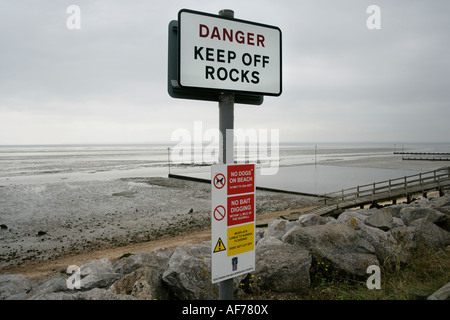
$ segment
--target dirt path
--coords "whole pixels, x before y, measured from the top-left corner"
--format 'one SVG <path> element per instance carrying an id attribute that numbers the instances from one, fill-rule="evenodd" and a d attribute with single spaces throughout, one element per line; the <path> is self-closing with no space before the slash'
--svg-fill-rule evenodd
<path id="1" fill-rule="evenodd" d="M 80 266 L 86 262 L 92 260 L 107 258 L 113 262 L 125 254 L 143 252 L 149 252 L 161 248 L 167 248 L 172 249 L 183 244 L 190 243 L 195 244 L 204 241 L 210 240 L 211 236 L 211 231 L 209 227 L 201 230 L 192 231 L 174 236 L 167 236 L 157 240 L 109 248 L 104 248 L 99 250 L 95 250 L 79 254 L 69 255 L 47 260 L 38 260 L 28 261 L 18 266 L 12 266 L 1 271 L 16 274 L 21 274 L 30 279 L 40 279 L 61 270 L 66 270 L 69 265 L 76 265 Z M 313 207 L 293 210 L 280 211 L 257 215 L 257 223 L 261 224 L 267 223 L 277 218 L 282 215 L 287 215 L 291 213 L 305 211 Z"/>

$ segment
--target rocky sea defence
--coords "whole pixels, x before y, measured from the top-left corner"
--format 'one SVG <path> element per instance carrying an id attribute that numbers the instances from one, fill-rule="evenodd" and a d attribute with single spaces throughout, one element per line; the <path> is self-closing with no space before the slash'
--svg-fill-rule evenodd
<path id="1" fill-rule="evenodd" d="M 447 254 L 450 243 L 450 194 L 442 197 L 421 199 L 409 204 L 399 204 L 370 209 L 348 210 L 336 217 L 323 217 L 311 214 L 305 214 L 295 221 L 280 219 L 271 221 L 266 230 L 256 229 L 256 269 L 254 273 L 234 279 L 236 294 L 249 279 L 257 278 L 259 289 L 278 293 L 301 292 L 309 290 L 318 264 L 323 264 L 335 272 L 355 277 L 368 278 L 367 270 L 371 266 L 381 266 L 387 264 L 407 264 L 416 250 L 422 246 Z M 142 252 L 123 257 L 114 262 L 106 258 L 90 261 L 80 266 L 71 266 L 44 279 L 36 280 L 25 278 L 22 274 L 0 274 L 0 299 L 13 300 L 86 300 L 185 299 L 218 299 L 218 284 L 211 284 L 211 244 L 209 240 L 198 244 L 187 244 L 171 249 L 160 249 L 150 252 Z M 426 297 L 430 300 L 446 300 L 450 298 L 450 286 L 449 282 L 434 293 Z"/>

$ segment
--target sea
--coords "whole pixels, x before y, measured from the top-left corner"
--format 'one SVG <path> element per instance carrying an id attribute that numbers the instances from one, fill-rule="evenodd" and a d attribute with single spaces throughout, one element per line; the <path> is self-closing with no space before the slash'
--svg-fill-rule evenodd
<path id="1" fill-rule="evenodd" d="M 450 153 L 450 143 L 432 144 L 416 143 L 281 143 L 276 151 L 266 152 L 260 157 L 256 156 L 256 165 L 257 169 L 256 182 L 257 186 L 289 191 L 317 194 L 323 194 L 361 185 L 402 177 L 432 170 L 450 165 L 450 161 L 404 160 L 404 153 Z M 180 157 L 180 152 L 172 142 L 139 144 L 67 145 L 8 145 L 0 146 L 0 187 L 13 184 L 41 184 L 65 181 L 69 183 L 75 181 L 109 180 L 140 177 L 168 177 L 169 173 L 178 175 L 210 179 L 212 164 L 218 163 L 218 155 L 212 154 L 207 162 L 195 161 L 195 152 L 200 155 L 208 146 L 201 146 L 201 150 L 187 149 L 192 155 Z M 251 154 L 244 151 L 245 157 L 240 158 L 241 163 L 252 163 L 258 152 Z"/>

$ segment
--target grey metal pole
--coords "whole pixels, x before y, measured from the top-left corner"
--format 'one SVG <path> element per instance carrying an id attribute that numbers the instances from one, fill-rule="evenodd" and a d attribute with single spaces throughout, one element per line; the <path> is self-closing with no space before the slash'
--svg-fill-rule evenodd
<path id="1" fill-rule="evenodd" d="M 234 125 L 234 93 L 221 93 L 219 96 L 219 129 L 221 134 L 220 151 L 220 162 L 224 164 L 234 164 L 234 131 L 233 133 Z M 219 300 L 233 300 L 233 278 L 220 282 L 219 283 Z M 228 9 L 224 9 L 219 12 L 219 15 L 234 18 L 234 11 Z"/>
<path id="2" fill-rule="evenodd" d="M 224 164 L 233 164 L 234 162 L 234 99 L 234 93 L 221 93 L 219 96 L 219 117 L 220 143 L 220 157 L 219 161 Z"/>
<path id="3" fill-rule="evenodd" d="M 234 126 L 234 94 L 222 93 L 219 97 L 219 129 L 221 134 L 220 151 L 221 158 L 220 161 L 224 164 L 234 164 L 234 134 L 233 130 Z M 233 300 L 233 278 L 219 282 L 219 300 Z"/>

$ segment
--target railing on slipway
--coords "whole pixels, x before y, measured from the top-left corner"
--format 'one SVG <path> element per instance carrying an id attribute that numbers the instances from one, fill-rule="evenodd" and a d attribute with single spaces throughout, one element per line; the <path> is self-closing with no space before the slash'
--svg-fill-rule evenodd
<path id="1" fill-rule="evenodd" d="M 308 212 L 309 213 L 315 213 L 321 215 L 328 214 L 340 209 L 345 209 L 353 207 L 362 206 L 369 204 L 375 204 L 378 202 L 394 200 L 405 197 L 410 201 L 412 195 L 420 193 L 424 194 L 429 191 L 436 190 L 442 191 L 444 187 L 450 186 L 450 167 L 444 167 L 436 170 L 416 174 L 395 179 L 391 179 L 341 190 L 323 195 L 323 205 Z"/>

